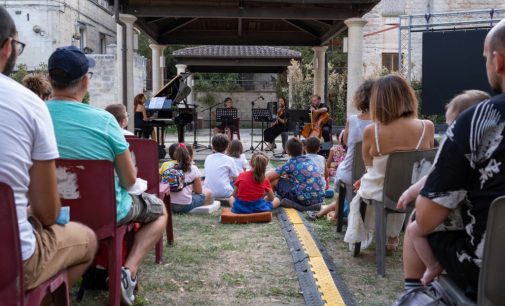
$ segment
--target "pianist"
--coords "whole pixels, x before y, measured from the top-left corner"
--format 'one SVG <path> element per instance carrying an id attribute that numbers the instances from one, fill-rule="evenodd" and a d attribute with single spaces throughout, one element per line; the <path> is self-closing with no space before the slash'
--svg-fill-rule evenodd
<path id="1" fill-rule="evenodd" d="M 215 127 L 214 130 L 214 134 L 223 133 L 227 135 L 230 140 L 232 139 L 231 134 L 236 131 L 238 130 L 238 119 L 234 119 L 236 120 L 225 120 L 221 121 L 220 125 Z M 224 108 L 234 108 L 232 99 L 230 97 L 226 97 L 224 101 Z"/>
<path id="2" fill-rule="evenodd" d="M 264 138 L 267 143 L 270 150 L 273 150 L 275 139 L 280 134 L 285 131 L 287 120 L 286 113 L 287 107 L 287 103 L 285 97 L 280 97 L 278 101 L 278 108 L 276 116 L 276 120 L 274 124 L 270 127 L 264 130 Z"/>
<path id="3" fill-rule="evenodd" d="M 153 127 L 149 123 L 149 118 L 146 111 L 145 106 L 145 98 L 144 94 L 140 93 L 135 96 L 134 101 L 134 111 L 135 109 L 134 118 L 134 125 L 135 129 L 142 129 L 142 138 L 147 138 L 151 137 L 151 139 L 156 140 L 156 133 Z"/>

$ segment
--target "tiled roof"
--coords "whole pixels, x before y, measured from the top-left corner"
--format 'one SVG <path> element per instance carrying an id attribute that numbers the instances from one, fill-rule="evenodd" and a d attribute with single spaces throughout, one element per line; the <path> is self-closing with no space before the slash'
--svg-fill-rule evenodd
<path id="1" fill-rule="evenodd" d="M 188 57 L 223 58 L 277 58 L 300 59 L 302 53 L 285 48 L 266 46 L 254 46 L 232 45 L 202 45 L 204 46 L 190 47 L 173 51 L 173 57 L 178 58 Z"/>

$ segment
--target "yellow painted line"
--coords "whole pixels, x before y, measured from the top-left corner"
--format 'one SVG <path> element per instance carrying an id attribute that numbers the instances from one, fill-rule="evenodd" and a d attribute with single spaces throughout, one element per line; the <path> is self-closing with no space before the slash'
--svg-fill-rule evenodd
<path id="1" fill-rule="evenodd" d="M 283 208 L 292 223 L 296 233 L 309 259 L 309 264 L 323 301 L 324 301 L 326 306 L 346 306 L 339 291 L 334 282 L 330 272 L 319 249 L 312 236 L 303 223 L 298 212 L 294 209 L 290 208 Z"/>

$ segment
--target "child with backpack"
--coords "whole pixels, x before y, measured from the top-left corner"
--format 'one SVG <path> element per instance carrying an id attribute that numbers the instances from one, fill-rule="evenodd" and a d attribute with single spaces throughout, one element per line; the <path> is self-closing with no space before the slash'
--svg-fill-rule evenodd
<path id="1" fill-rule="evenodd" d="M 192 159 L 193 151 L 191 147 L 188 147 L 182 143 L 175 149 L 174 156 L 177 163 L 172 167 L 165 170 L 162 175 L 162 183 L 168 184 L 170 188 L 170 194 L 172 206 L 172 212 L 177 213 L 188 213 L 193 209 L 200 206 L 212 204 L 213 200 L 211 192 L 202 187 L 201 174 L 197 166 L 193 164 Z"/>
<path id="2" fill-rule="evenodd" d="M 241 173 L 236 180 L 233 195 L 234 201 L 230 200 L 231 210 L 234 213 L 244 214 L 269 211 L 279 206 L 280 200 L 275 197 L 269 181 L 265 175 L 266 170 L 269 160 L 267 156 L 262 152 L 256 152 L 252 155 L 251 162 L 251 170 L 247 171 Z"/>

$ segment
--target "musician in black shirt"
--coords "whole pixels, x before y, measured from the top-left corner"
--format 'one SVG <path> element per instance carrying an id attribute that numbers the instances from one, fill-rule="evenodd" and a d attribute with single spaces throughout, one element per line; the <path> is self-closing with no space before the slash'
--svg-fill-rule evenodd
<path id="1" fill-rule="evenodd" d="M 276 120 L 274 124 L 270 127 L 264 130 L 264 138 L 268 145 L 270 150 L 272 150 L 274 145 L 275 139 L 280 134 L 285 131 L 287 120 L 286 116 L 287 104 L 285 97 L 280 97 L 278 101 L 278 108 L 276 116 Z"/>
<path id="2" fill-rule="evenodd" d="M 232 139 L 232 133 L 238 130 L 238 122 L 239 118 L 234 120 L 225 120 L 221 121 L 220 125 L 215 127 L 214 130 L 214 134 L 223 133 L 227 135 L 230 140 Z M 226 97 L 224 101 L 224 108 L 234 108 L 232 99 L 230 97 Z"/>
<path id="3" fill-rule="evenodd" d="M 325 103 L 321 101 L 321 97 L 318 95 L 313 95 L 311 99 L 311 103 L 310 110 L 314 113 L 325 113 L 329 112 L 329 108 Z M 324 125 L 322 131 L 322 135 L 325 143 L 326 142 L 330 142 L 331 140 L 331 121 L 330 121 Z"/>

